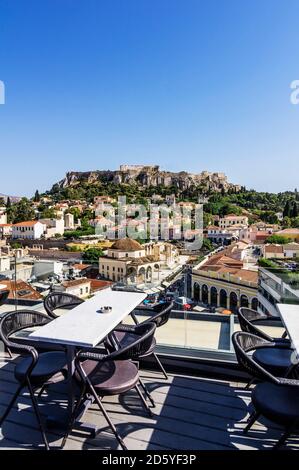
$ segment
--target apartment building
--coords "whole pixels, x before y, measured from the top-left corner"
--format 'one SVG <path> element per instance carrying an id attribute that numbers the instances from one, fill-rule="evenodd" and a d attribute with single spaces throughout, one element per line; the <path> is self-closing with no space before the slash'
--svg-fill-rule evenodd
<path id="1" fill-rule="evenodd" d="M 46 225 L 42 223 L 39 221 L 26 221 L 12 225 L 12 238 L 15 239 L 40 239 L 45 234 L 46 230 Z"/>
<path id="2" fill-rule="evenodd" d="M 46 226 L 45 232 L 44 233 L 44 237 L 47 239 L 53 237 L 58 234 L 63 235 L 65 230 L 65 223 L 63 218 L 59 219 L 53 218 L 47 218 L 43 219 L 39 219 L 39 222 Z"/>
<path id="3" fill-rule="evenodd" d="M 0 222 L 1 226 L 3 224 L 7 224 L 7 217 L 6 208 L 1 207 L 0 210 Z"/>
<path id="4" fill-rule="evenodd" d="M 233 214 L 229 214 L 229 215 L 223 217 L 219 219 L 219 227 L 222 228 L 228 228 L 232 226 L 237 224 L 240 225 L 248 226 L 248 217 L 246 216 L 238 216 Z"/>
<path id="5" fill-rule="evenodd" d="M 212 256 L 204 262 L 195 267 L 192 271 L 192 297 L 195 301 L 210 305 L 216 308 L 221 307 L 235 313 L 239 307 L 249 307 L 255 310 L 258 308 L 258 273 L 254 270 L 244 269 L 244 265 L 243 261 L 232 257 L 232 253 L 226 250 Z"/>

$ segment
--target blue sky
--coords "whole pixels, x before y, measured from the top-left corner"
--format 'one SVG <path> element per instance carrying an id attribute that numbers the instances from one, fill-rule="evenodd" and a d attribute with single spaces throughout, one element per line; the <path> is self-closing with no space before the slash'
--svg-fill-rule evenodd
<path id="1" fill-rule="evenodd" d="M 258 190 L 281 191 L 299 186 L 299 106 L 290 104 L 290 83 L 299 77 L 299 55 L 298 0 L 25 0 L 0 0 L 0 78 L 6 85 L 6 104 L 0 106 L 0 152 L 1 170 L 0 193 L 32 195 L 35 189 L 47 190 L 69 170 L 115 169 L 122 163 L 156 163 L 164 169 L 197 172 L 204 170 L 224 171 L 232 182 L 239 183 Z"/>

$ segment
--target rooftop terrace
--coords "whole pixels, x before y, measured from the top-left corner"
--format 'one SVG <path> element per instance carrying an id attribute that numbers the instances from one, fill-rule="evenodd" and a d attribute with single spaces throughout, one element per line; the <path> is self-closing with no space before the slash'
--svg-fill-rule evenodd
<path id="1" fill-rule="evenodd" d="M 155 414 L 152 419 L 145 416 L 138 397 L 132 391 L 119 398 L 113 397 L 105 398 L 105 406 L 129 449 L 164 450 L 172 449 L 207 450 L 268 449 L 276 442 L 281 430 L 265 420 L 258 422 L 246 437 L 242 432 L 250 409 L 249 405 L 251 392 L 244 389 L 244 383 L 240 383 L 177 375 L 171 375 L 168 382 L 155 372 L 143 371 L 142 375 L 153 395 L 156 403 Z M 25 391 L 0 431 L 0 449 L 34 449 L 43 447 L 30 400 Z M 83 433 L 73 432 L 67 442 L 65 449 L 118 449 L 117 444 L 101 414 L 92 406 L 83 419 L 87 422 L 97 424 L 101 432 L 93 439 Z M 0 413 L 2 414 L 16 387 L 13 371 L 17 357 L 10 361 L 2 355 L 0 369 Z M 53 408 L 66 407 L 66 395 L 63 384 L 50 386 L 49 393 L 40 398 L 41 409 L 44 416 L 50 413 Z M 62 438 L 62 431 L 52 429 L 48 434 L 51 448 L 59 448 Z M 289 439 L 287 449 L 299 449 L 299 439 Z"/>

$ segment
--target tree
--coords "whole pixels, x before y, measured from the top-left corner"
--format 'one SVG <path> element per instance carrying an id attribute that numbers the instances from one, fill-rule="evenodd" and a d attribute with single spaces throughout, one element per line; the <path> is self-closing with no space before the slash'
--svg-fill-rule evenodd
<path id="1" fill-rule="evenodd" d="M 286 217 L 290 217 L 291 213 L 291 207 L 290 202 L 291 201 L 287 200 L 283 211 L 283 215 L 284 219 Z"/>
<path id="2" fill-rule="evenodd" d="M 34 202 L 39 202 L 40 200 L 40 195 L 38 190 L 36 190 L 35 193 L 34 198 Z"/>
<path id="3" fill-rule="evenodd" d="M 293 203 L 291 211 L 291 218 L 296 218 L 298 215 L 298 209 L 297 202 L 295 201 L 293 201 Z"/>
<path id="4" fill-rule="evenodd" d="M 41 218 L 44 219 L 52 219 L 56 218 L 56 213 L 54 209 L 52 208 L 45 208 L 41 213 Z"/>
<path id="5" fill-rule="evenodd" d="M 103 252 L 102 249 L 94 247 L 89 247 L 91 248 L 86 249 L 83 254 L 83 260 L 92 263 L 98 263 L 99 259 L 99 257 L 103 256 Z"/>
<path id="6" fill-rule="evenodd" d="M 11 206 L 11 201 L 10 197 L 7 197 L 6 206 L 6 207 L 8 210 Z"/>
<path id="7" fill-rule="evenodd" d="M 291 239 L 287 237 L 280 235 L 274 234 L 272 235 L 266 239 L 266 243 L 275 244 L 286 244 L 291 242 Z"/>
<path id="8" fill-rule="evenodd" d="M 10 223 L 17 223 L 25 221 L 34 220 L 35 216 L 35 213 L 31 206 L 31 205 L 30 201 L 26 198 L 22 198 L 19 202 L 11 206 L 7 211 L 8 219 Z"/>

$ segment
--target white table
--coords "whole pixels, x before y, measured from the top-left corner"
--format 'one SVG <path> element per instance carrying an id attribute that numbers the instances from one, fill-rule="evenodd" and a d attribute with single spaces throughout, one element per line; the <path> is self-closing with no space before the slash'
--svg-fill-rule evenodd
<path id="1" fill-rule="evenodd" d="M 278 309 L 283 323 L 298 357 L 299 357 L 299 305 L 287 304 L 277 304 Z"/>
<path id="2" fill-rule="evenodd" d="M 98 344 L 146 298 L 147 294 L 131 292 L 113 291 L 109 288 L 101 291 L 93 297 L 45 325 L 38 328 L 28 336 L 28 339 L 39 342 L 64 345 L 67 351 L 68 379 L 69 400 L 68 415 L 72 412 L 74 403 L 73 387 L 72 378 L 74 371 L 74 359 L 76 347 L 78 348 L 94 347 Z M 108 313 L 103 313 L 98 310 L 104 306 L 108 306 L 112 307 L 112 311 Z"/>

